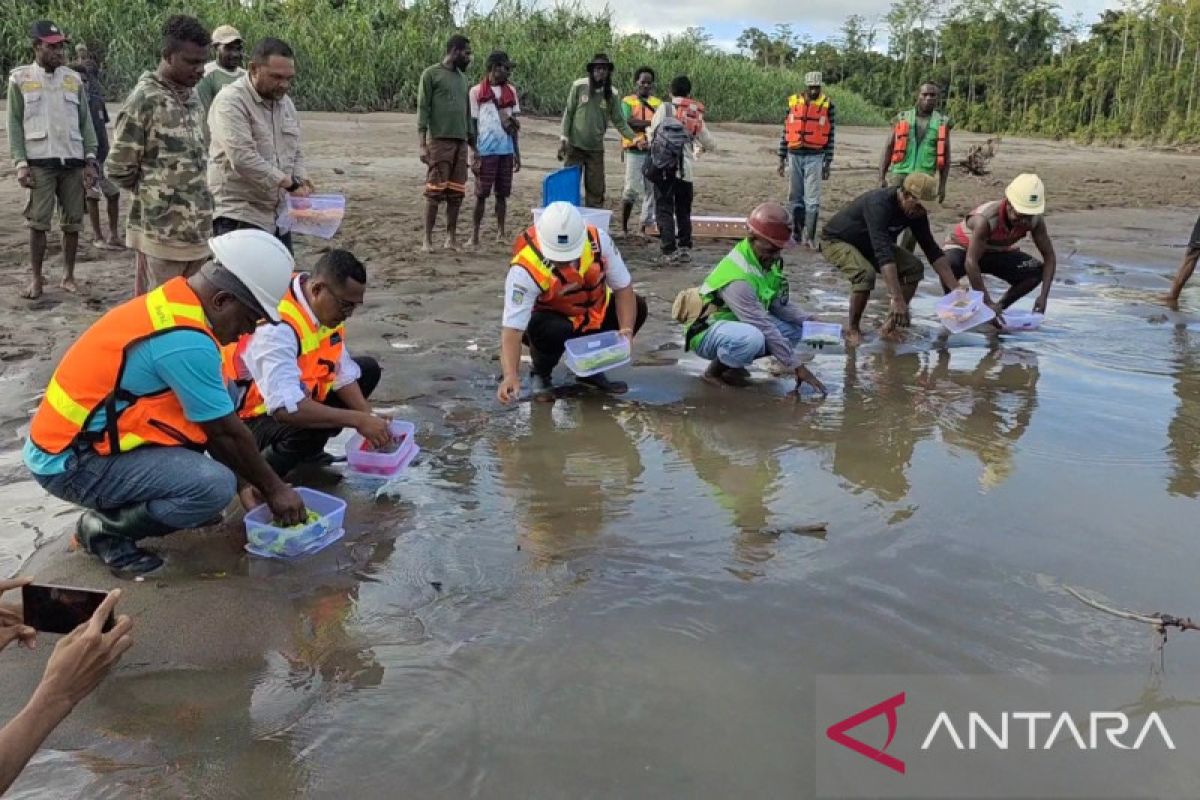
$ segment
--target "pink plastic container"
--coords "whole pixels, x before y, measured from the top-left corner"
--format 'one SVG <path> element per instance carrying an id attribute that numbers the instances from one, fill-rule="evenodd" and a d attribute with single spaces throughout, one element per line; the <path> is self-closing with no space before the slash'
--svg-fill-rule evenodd
<path id="1" fill-rule="evenodd" d="M 352 471 L 359 474 L 381 477 L 392 477 L 398 474 L 410 464 L 420 450 L 415 441 L 415 426 L 408 422 L 395 420 L 389 425 L 394 439 L 400 442 L 400 446 L 393 452 L 384 452 L 374 451 L 361 435 L 356 433 L 347 441 L 346 448 L 347 463 Z"/>

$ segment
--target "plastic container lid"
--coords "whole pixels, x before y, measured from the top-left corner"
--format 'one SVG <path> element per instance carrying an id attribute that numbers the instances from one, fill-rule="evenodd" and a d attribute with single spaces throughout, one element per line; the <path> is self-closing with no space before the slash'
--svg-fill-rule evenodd
<path id="1" fill-rule="evenodd" d="M 1014 332 L 1034 330 L 1040 327 L 1044 320 L 1044 315 L 1040 313 L 1009 310 L 1004 312 L 1004 321 L 1003 330 L 1010 332 Z"/>
<path id="2" fill-rule="evenodd" d="M 388 425 L 394 439 L 399 442 L 399 447 L 391 452 L 374 451 L 360 434 L 354 433 L 347 442 L 345 452 L 349 468 L 359 474 L 383 477 L 393 477 L 409 465 L 419 450 L 415 441 L 415 426 L 411 423 L 399 420 L 394 420 Z"/>
<path id="3" fill-rule="evenodd" d="M 818 346 L 828 344 L 840 344 L 842 340 L 842 325 L 835 323 L 826 323 L 815 321 L 805 321 L 802 326 L 802 341 L 813 346 Z"/>
<path id="4" fill-rule="evenodd" d="M 318 519 L 308 524 L 291 528 L 283 528 L 273 525 L 274 518 L 273 513 L 265 503 L 246 513 L 244 520 L 247 538 L 247 550 L 257 555 L 268 554 L 272 557 L 285 558 L 309 554 L 337 539 L 332 535 L 343 528 L 346 503 L 339 498 L 300 486 L 297 490 L 308 509 L 318 515 Z"/>
<path id="5" fill-rule="evenodd" d="M 325 194 L 306 197 L 287 196 L 287 202 L 277 218 L 277 227 L 281 230 L 328 239 L 335 235 L 344 218 L 346 203 L 345 196 L 338 194 Z"/>
<path id="6" fill-rule="evenodd" d="M 618 332 L 608 331 L 568 340 L 566 344 L 566 354 L 564 362 L 568 368 L 579 377 L 586 377 L 630 363 L 631 353 L 629 341 Z"/>
<path id="7" fill-rule="evenodd" d="M 585 223 L 592 225 L 601 230 L 607 230 L 610 226 L 612 214 L 611 210 L 580 207 L 579 210 Z M 533 217 L 535 225 L 544 210 L 544 206 L 531 209 Z"/>
<path id="8" fill-rule="evenodd" d="M 565 201 L 577 206 L 581 203 L 581 195 L 580 186 L 582 178 L 582 167 L 577 165 L 562 168 L 548 174 L 543 180 L 542 206 L 544 207 L 556 201 Z"/>

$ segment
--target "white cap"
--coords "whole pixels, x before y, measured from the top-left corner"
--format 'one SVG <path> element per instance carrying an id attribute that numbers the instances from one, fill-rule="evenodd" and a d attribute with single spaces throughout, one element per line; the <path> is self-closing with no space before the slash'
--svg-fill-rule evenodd
<path id="1" fill-rule="evenodd" d="M 278 306 L 286 293 L 294 270 L 294 259 L 282 242 L 272 235 L 257 229 L 240 229 L 209 239 L 208 245 L 218 263 L 244 286 L 258 303 L 269 319 L 274 322 L 280 321 Z"/>
<path id="2" fill-rule="evenodd" d="M 586 239 L 586 226 L 578 209 L 570 203 L 563 201 L 555 201 L 545 208 L 535 225 L 540 251 L 547 260 L 558 262 L 568 262 L 579 259 L 582 255 Z"/>
<path id="3" fill-rule="evenodd" d="M 823 85 L 822 74 L 820 71 L 811 71 L 805 74 L 805 86 L 819 86 Z"/>
<path id="4" fill-rule="evenodd" d="M 1009 203 L 1018 213 L 1028 215 L 1039 215 L 1044 213 L 1045 209 L 1044 184 L 1036 174 L 1020 174 L 1006 188 L 1005 195 Z"/>
<path id="5" fill-rule="evenodd" d="M 230 25 L 221 25 L 213 31 L 211 38 L 214 44 L 223 45 L 242 40 L 242 36 L 238 30 Z"/>

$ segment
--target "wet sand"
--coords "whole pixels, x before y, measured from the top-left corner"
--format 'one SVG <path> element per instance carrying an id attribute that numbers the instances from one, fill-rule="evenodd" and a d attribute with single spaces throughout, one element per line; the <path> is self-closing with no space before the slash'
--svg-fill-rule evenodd
<path id="1" fill-rule="evenodd" d="M 352 211 L 338 242 L 366 259 L 372 279 L 367 305 L 350 325 L 352 349 L 383 357 L 385 372 L 376 402 L 417 423 L 424 457 L 404 480 L 381 488 L 317 471 L 304 479 L 350 501 L 345 542 L 314 558 L 283 565 L 247 559 L 239 547 L 240 522 L 162 540 L 171 562 L 162 575 L 125 587 L 139 642 L 122 667 L 54 736 L 11 796 L 393 797 L 398 789 L 438 797 L 811 795 L 817 726 L 812 717 L 813 676 L 848 672 L 999 673 L 1144 672 L 1155 658 L 1143 629 L 1091 613 L 1061 592 L 1062 583 L 1083 587 L 1131 608 L 1197 613 L 1190 555 L 1200 486 L 1200 289 L 1189 289 L 1179 313 L 1152 302 L 1168 287 L 1200 199 L 1185 179 L 1197 162 L 1185 154 L 1006 139 L 987 179 L 956 175 L 934 226 L 943 233 L 958 213 L 995 196 L 1016 172 L 1036 170 L 1046 182 L 1060 269 L 1045 329 L 1017 336 L 939 335 L 932 313 L 935 286 L 929 275 L 917 300 L 914 331 L 898 346 L 871 340 L 849 359 L 840 347 L 815 353 L 812 367 L 832 391 L 825 402 L 788 397 L 789 384 L 760 374 L 749 391 L 718 390 L 696 380 L 703 363 L 682 353 L 668 310 L 676 290 L 697 283 L 729 243 L 702 244 L 689 268 L 654 269 L 650 245 L 617 240 L 652 311 L 621 399 L 582 398 L 502 410 L 493 400 L 505 243 L 462 254 L 418 255 L 422 168 L 414 156 L 412 116 L 305 115 L 306 148 L 319 188 L 346 192 Z M 130 290 L 130 258 L 84 249 L 79 298 L 53 288 L 35 305 L 4 296 L 0 474 L 0 572 L 91 587 L 115 582 L 94 561 L 64 548 L 73 510 L 47 497 L 23 474 L 18 447 L 37 397 L 70 338 Z M 714 125 L 725 151 L 699 162 L 696 213 L 741 214 L 765 197 L 786 198 L 786 183 L 774 176 L 775 128 Z M 844 129 L 823 216 L 872 183 L 882 131 Z M 846 286 L 817 256 L 789 255 L 793 298 L 834 322 L 845 317 Z M 518 230 L 554 157 L 554 123 L 527 122 L 510 232 Z M 0 275 L 18 287 L 25 250 L 18 191 L 10 169 L 0 186 Z M 47 650 L 0 656 L 0 718 L 10 715 L 32 688 Z M 1186 764 L 1135 780 L 1166 789 L 1197 779 Z M 1183 636 L 1169 647 L 1169 668 L 1187 673 L 1200 657 Z M 616 151 L 608 158 L 610 199 L 620 191 Z M 956 135 L 956 151 L 982 139 Z M 318 251 L 304 241 L 302 263 Z"/>

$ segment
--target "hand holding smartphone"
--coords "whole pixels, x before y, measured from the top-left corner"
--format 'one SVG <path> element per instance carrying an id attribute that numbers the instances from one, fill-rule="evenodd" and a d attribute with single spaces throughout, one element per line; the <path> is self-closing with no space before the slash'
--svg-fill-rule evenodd
<path id="1" fill-rule="evenodd" d="M 22 599 L 25 624 L 41 632 L 65 635 L 71 633 L 80 625 L 88 621 L 106 598 L 108 592 L 44 584 L 27 584 L 22 587 Z M 110 612 L 101 630 L 106 633 L 112 629 L 115 622 L 114 615 Z"/>

